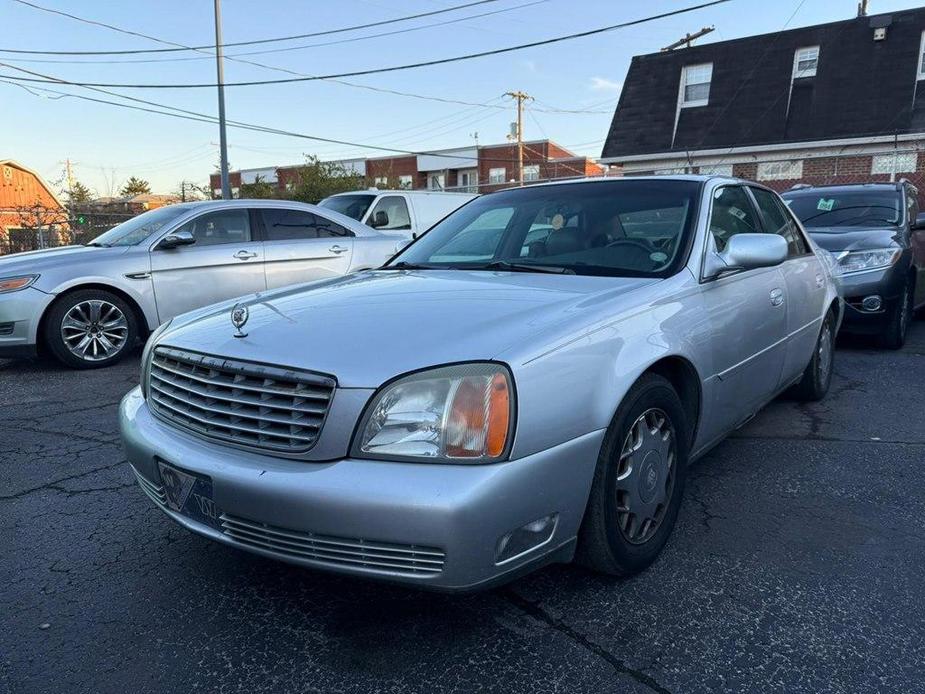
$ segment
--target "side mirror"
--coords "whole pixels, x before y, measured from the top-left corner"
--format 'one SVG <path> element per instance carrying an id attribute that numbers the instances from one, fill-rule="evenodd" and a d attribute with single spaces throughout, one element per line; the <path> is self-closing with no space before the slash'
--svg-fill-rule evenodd
<path id="1" fill-rule="evenodd" d="M 182 246 L 191 245 L 195 243 L 195 239 L 190 231 L 178 231 L 167 235 L 161 240 L 157 247 L 160 249 L 173 249 Z"/>
<path id="2" fill-rule="evenodd" d="M 788 247 L 786 240 L 780 235 L 768 233 L 744 233 L 731 236 L 724 251 L 707 254 L 704 276 L 709 279 L 715 278 L 729 272 L 748 270 L 779 265 L 787 259 Z"/>
<path id="3" fill-rule="evenodd" d="M 920 230 L 925 229 L 925 212 L 920 212 L 917 216 L 912 225 L 912 230 Z"/>
<path id="4" fill-rule="evenodd" d="M 371 225 L 374 228 L 380 228 L 385 227 L 389 225 L 389 218 L 388 214 L 385 210 L 381 210 L 374 213 Z"/>

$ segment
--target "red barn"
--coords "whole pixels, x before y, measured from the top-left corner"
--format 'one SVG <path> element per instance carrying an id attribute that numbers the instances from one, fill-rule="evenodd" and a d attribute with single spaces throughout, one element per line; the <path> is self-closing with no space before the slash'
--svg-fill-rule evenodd
<path id="1" fill-rule="evenodd" d="M 64 206 L 46 182 L 35 172 L 13 160 L 3 159 L 0 163 L 0 254 L 60 244 L 66 241 L 68 226 L 67 214 Z"/>

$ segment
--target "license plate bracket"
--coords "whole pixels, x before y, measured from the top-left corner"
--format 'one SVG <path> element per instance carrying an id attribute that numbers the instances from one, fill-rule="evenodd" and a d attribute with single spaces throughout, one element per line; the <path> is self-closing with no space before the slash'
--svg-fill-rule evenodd
<path id="1" fill-rule="evenodd" d="M 213 483 L 209 476 L 185 470 L 164 461 L 158 459 L 158 468 L 166 496 L 168 508 L 192 520 L 221 530 L 221 512 L 213 500 Z"/>

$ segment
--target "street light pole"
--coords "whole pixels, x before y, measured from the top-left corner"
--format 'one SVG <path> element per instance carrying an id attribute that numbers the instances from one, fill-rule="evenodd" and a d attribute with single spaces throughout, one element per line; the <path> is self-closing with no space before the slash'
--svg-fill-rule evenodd
<path id="1" fill-rule="evenodd" d="M 227 150 L 224 91 L 222 35 L 221 14 L 221 0 L 214 0 L 215 32 L 218 99 L 218 110 L 220 134 L 220 168 L 222 199 L 231 199 L 231 193 L 229 180 Z"/>

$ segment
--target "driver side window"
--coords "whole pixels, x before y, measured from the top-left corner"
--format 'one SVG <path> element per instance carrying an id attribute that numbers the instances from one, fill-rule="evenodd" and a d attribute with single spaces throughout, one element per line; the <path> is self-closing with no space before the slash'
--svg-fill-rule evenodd
<path id="1" fill-rule="evenodd" d="M 189 231 L 195 240 L 195 246 L 199 247 L 211 245 L 248 242 L 252 240 L 248 211 L 244 209 L 236 209 L 204 214 L 189 221 L 176 231 Z"/>
<path id="2" fill-rule="evenodd" d="M 725 186 L 715 191 L 710 220 L 710 231 L 713 237 L 717 251 L 721 252 L 725 249 L 729 239 L 736 234 L 745 233 L 758 233 L 763 232 L 746 190 L 741 186 Z"/>

